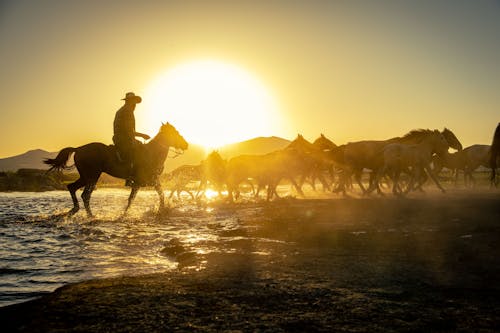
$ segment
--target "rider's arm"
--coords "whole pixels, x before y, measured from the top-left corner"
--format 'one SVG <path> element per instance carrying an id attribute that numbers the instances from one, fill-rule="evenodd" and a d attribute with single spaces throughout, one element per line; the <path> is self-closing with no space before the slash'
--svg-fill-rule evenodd
<path id="1" fill-rule="evenodd" d="M 146 140 L 150 139 L 150 136 L 149 135 L 137 132 L 135 132 L 135 136 L 137 137 L 137 136 L 142 138 Z"/>

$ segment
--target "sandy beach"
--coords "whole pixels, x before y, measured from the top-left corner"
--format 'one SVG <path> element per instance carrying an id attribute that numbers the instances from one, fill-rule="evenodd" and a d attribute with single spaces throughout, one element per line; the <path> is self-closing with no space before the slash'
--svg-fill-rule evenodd
<path id="1" fill-rule="evenodd" d="M 495 332 L 500 321 L 499 299 L 500 293 L 500 192 L 491 190 L 479 191 L 456 191 L 445 194 L 418 194 L 405 199 L 391 197 L 302 199 L 286 198 L 269 203 L 251 202 L 232 204 L 214 203 L 208 206 L 212 212 L 223 211 L 232 215 L 239 227 L 229 230 L 214 230 L 222 237 L 216 247 L 221 250 L 203 253 L 188 244 L 171 242 L 164 247 L 163 254 L 178 261 L 178 269 L 166 273 L 88 281 L 65 286 L 42 298 L 0 309 L 0 321 L 5 332 L 166 332 L 170 331 L 239 332 L 388 332 L 432 331 L 441 332 L 459 331 Z M 174 209 L 171 214 L 188 216 L 193 212 L 182 212 Z M 157 223 L 168 223 L 168 217 L 164 217 Z"/>

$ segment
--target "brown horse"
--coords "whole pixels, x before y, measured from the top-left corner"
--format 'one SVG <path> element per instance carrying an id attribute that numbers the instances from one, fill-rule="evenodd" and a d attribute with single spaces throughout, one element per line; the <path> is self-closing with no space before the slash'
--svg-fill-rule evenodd
<path id="1" fill-rule="evenodd" d="M 84 186 L 82 197 L 88 217 L 92 216 L 90 205 L 90 197 L 102 172 L 107 173 L 115 177 L 125 179 L 129 176 L 129 166 L 118 161 L 115 147 L 95 142 L 75 148 L 68 147 L 61 150 L 55 159 L 47 159 L 43 162 L 51 166 L 51 170 L 59 170 L 67 168 L 66 164 L 71 154 L 75 153 L 74 157 L 75 165 L 79 173 L 80 178 L 67 186 L 72 198 L 74 206 L 68 214 L 73 216 L 79 209 L 79 204 L 76 195 L 76 191 Z M 168 123 L 162 124 L 159 133 L 148 143 L 138 148 L 136 165 L 137 175 L 132 186 L 125 212 L 127 211 L 141 186 L 150 185 L 154 186 L 160 198 L 160 210 L 164 209 L 164 194 L 159 179 L 163 169 L 170 147 L 183 150 L 188 149 L 188 144 L 173 126 Z"/>
<path id="2" fill-rule="evenodd" d="M 353 174 L 356 181 L 364 194 L 368 193 L 361 181 L 362 172 L 365 168 L 373 171 L 370 175 L 369 187 L 372 187 L 372 183 L 376 174 L 383 165 L 382 152 L 385 146 L 396 143 L 411 144 L 416 144 L 414 135 L 407 135 L 400 137 L 396 137 L 386 140 L 371 140 L 346 143 L 344 150 L 344 173 L 343 179 L 339 187 L 338 191 L 342 191 L 345 196 L 345 183 L 349 182 L 348 180 Z M 460 142 L 451 130 L 444 128 L 441 133 L 448 143 L 450 147 L 460 151 L 463 148 Z M 376 190 L 381 194 L 380 188 Z"/>
<path id="3" fill-rule="evenodd" d="M 489 165 L 492 171 L 491 170 L 491 175 L 490 179 L 492 186 L 493 184 L 497 187 L 498 183 L 496 179 L 496 168 L 498 167 L 497 162 L 498 157 L 500 157 L 500 123 L 499 123 L 496 128 L 494 134 L 490 151 L 490 158 Z"/>

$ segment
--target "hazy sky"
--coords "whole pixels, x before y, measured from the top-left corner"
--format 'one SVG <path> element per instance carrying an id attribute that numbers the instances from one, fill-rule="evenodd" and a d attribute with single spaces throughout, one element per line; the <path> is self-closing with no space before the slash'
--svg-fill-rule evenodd
<path id="1" fill-rule="evenodd" d="M 55 151 L 67 146 L 77 146 L 93 141 L 111 143 L 113 118 L 125 92 L 132 91 L 141 94 L 158 75 L 179 64 L 201 59 L 213 59 L 241 67 L 262 81 L 276 99 L 288 125 L 274 134 L 290 139 L 299 132 L 312 141 L 322 132 L 337 144 L 364 139 L 382 139 L 403 134 L 414 128 L 451 128 L 465 146 L 476 143 L 490 143 L 494 129 L 500 120 L 500 1 L 471 1 L 383 1 L 140 1 L 0 0 L 0 157 L 11 156 L 35 148 Z M 136 112 L 139 130 L 143 123 L 140 106 Z"/>

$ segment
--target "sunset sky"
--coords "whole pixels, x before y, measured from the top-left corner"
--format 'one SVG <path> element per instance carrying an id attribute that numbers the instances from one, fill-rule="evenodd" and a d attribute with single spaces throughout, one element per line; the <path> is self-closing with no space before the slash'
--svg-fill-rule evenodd
<path id="1" fill-rule="evenodd" d="M 311 141 L 323 133 L 337 144 L 366 139 L 382 139 L 401 135 L 414 128 L 451 128 L 465 146 L 477 143 L 490 144 L 494 129 L 500 120 L 500 1 L 373 1 L 135 1 L 0 0 L 0 158 L 19 154 L 34 148 L 56 151 L 67 146 L 78 146 L 95 140 L 111 144 L 113 119 L 126 92 L 133 91 L 145 99 L 136 109 L 137 130 L 154 135 L 162 120 L 172 122 L 188 141 L 209 141 L 210 135 L 221 134 L 220 124 L 234 129 L 243 136 L 227 135 L 226 142 L 238 141 L 248 136 L 274 135 L 292 139 L 299 132 Z M 200 95 L 206 89 L 195 82 L 177 91 L 181 84 L 158 84 L 187 66 L 193 80 L 206 80 L 206 87 L 218 88 L 211 78 L 225 68 L 236 74 L 236 81 L 224 81 L 231 97 L 232 112 L 226 119 Z M 166 103 L 155 107 L 151 103 L 153 91 L 162 96 L 185 96 L 176 104 Z M 197 111 L 183 111 L 183 102 L 200 101 L 196 106 Z M 201 70 L 194 64 L 211 63 L 217 65 Z M 224 93 L 215 90 L 211 95 L 224 100 Z M 171 82 L 181 82 L 183 78 L 172 76 Z"/>

